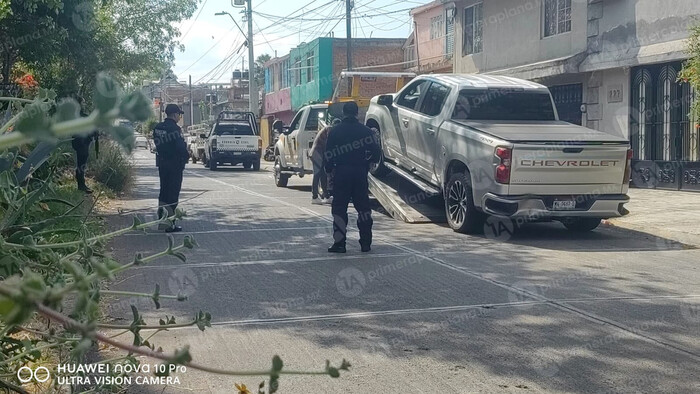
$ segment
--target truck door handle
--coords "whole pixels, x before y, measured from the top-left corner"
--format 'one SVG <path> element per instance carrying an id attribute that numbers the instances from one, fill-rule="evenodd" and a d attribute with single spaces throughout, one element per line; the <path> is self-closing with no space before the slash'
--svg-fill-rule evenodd
<path id="1" fill-rule="evenodd" d="M 404 126 L 408 126 L 409 120 L 408 118 L 402 118 L 402 123 L 403 121 Z"/>
<path id="2" fill-rule="evenodd" d="M 565 153 L 580 153 L 585 149 L 581 148 L 564 148 L 563 151 Z"/>
<path id="3" fill-rule="evenodd" d="M 433 128 L 427 128 L 426 130 L 428 134 L 433 135 L 435 135 L 435 129 Z"/>

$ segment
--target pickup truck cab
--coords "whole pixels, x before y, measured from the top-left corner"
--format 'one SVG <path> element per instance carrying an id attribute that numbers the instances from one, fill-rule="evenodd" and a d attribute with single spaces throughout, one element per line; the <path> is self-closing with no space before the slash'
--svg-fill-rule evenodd
<path id="1" fill-rule="evenodd" d="M 247 169 L 259 170 L 262 151 L 262 140 L 259 135 L 257 122 L 253 113 L 247 112 L 223 111 L 218 115 L 217 119 L 208 135 L 202 134 L 200 137 L 205 139 L 204 148 L 204 164 L 213 171 L 217 170 L 219 165 L 228 164 L 234 165 L 241 164 Z"/>
<path id="2" fill-rule="evenodd" d="M 443 194 L 448 223 L 456 232 L 482 232 L 487 215 L 530 221 L 559 220 L 572 231 L 589 231 L 596 228 L 602 219 L 621 216 L 629 212 L 622 206 L 630 200 L 627 195 L 630 172 L 631 151 L 625 138 L 560 121 L 549 91 L 544 85 L 508 77 L 448 74 L 419 76 L 396 94 L 376 96 L 372 100 L 365 119 L 366 125 L 380 132 L 383 160 L 371 171 L 378 178 L 392 170 L 417 185 L 428 194 Z"/>
<path id="3" fill-rule="evenodd" d="M 293 175 L 303 176 L 313 173 L 313 166 L 308 154 L 313 144 L 316 134 L 326 126 L 328 104 L 313 104 L 301 108 L 295 116 L 289 126 L 285 126 L 280 132 L 279 138 L 275 146 L 275 159 L 274 170 L 275 182 L 278 187 L 286 187 L 289 179 Z"/>

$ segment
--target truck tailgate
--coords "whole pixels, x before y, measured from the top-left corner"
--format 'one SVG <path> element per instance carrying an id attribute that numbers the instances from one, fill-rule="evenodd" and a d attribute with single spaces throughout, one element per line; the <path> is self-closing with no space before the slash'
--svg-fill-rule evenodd
<path id="1" fill-rule="evenodd" d="M 532 144 L 523 143 L 514 145 L 511 173 L 510 194 L 581 194 L 586 193 L 609 194 L 622 193 L 628 146 L 627 144 Z"/>
<path id="2" fill-rule="evenodd" d="M 258 136 L 217 136 L 217 149 L 221 151 L 256 151 L 258 148 Z"/>

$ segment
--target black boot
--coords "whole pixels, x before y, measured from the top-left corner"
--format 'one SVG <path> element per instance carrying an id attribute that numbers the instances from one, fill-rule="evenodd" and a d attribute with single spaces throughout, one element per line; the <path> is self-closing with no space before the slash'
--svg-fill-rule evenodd
<path id="1" fill-rule="evenodd" d="M 92 194 L 93 192 L 92 190 L 88 188 L 86 184 L 85 179 L 84 173 L 80 172 L 81 171 L 76 171 L 76 179 L 78 186 L 78 190 L 82 191 L 87 194 Z"/>
<path id="2" fill-rule="evenodd" d="M 346 253 L 346 248 L 345 244 L 338 243 L 334 243 L 331 247 L 328 248 L 328 252 L 331 253 Z"/>

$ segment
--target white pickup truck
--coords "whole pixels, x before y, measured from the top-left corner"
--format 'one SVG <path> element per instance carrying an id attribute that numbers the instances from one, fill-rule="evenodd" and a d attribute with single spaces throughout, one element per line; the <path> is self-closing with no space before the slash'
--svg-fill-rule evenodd
<path id="1" fill-rule="evenodd" d="M 251 112 L 222 111 L 218 116 L 216 121 L 208 135 L 202 134 L 201 138 L 205 139 L 203 164 L 214 172 L 219 165 L 228 164 L 234 165 L 241 164 L 247 169 L 260 170 L 260 162 L 262 154 L 262 140 L 259 134 L 256 116 Z"/>
<path id="2" fill-rule="evenodd" d="M 313 173 L 313 167 L 308 154 L 317 133 L 326 126 L 328 104 L 313 104 L 301 108 L 297 113 L 289 126 L 285 126 L 280 132 L 279 138 L 275 146 L 275 161 L 274 168 L 275 184 L 279 187 L 286 187 L 289 179 L 292 175 L 302 176 Z"/>
<path id="3" fill-rule="evenodd" d="M 420 76 L 396 94 L 375 96 L 366 115 L 366 124 L 380 132 L 383 160 L 371 171 L 378 178 L 392 170 L 417 185 L 428 195 L 443 194 L 448 224 L 457 232 L 482 232 L 487 215 L 532 221 L 558 220 L 572 231 L 589 231 L 595 229 L 602 219 L 621 216 L 629 212 L 622 206 L 630 200 L 627 195 L 632 154 L 627 140 L 621 137 L 559 121 L 555 106 L 547 88 L 539 84 L 507 77 L 451 74 Z"/>

